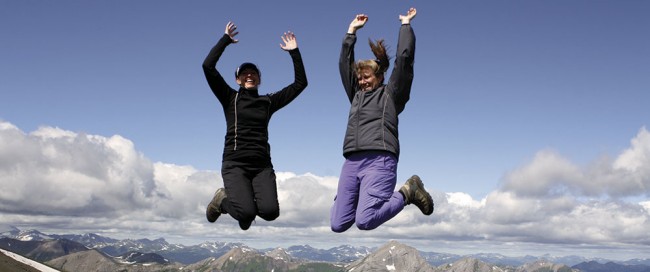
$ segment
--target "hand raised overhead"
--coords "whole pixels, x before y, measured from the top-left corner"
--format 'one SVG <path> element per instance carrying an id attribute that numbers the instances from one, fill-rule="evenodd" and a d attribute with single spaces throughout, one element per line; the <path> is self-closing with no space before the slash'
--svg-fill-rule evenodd
<path id="1" fill-rule="evenodd" d="M 368 16 L 364 14 L 357 14 L 349 26 L 348 33 L 352 34 L 356 33 L 357 30 L 363 27 L 368 20 Z"/>
<path id="2" fill-rule="evenodd" d="M 402 24 L 409 24 L 412 19 L 416 16 L 417 12 L 415 8 L 411 7 L 407 12 L 407 14 L 405 15 L 399 15 L 399 20 L 400 20 Z"/>
<path id="3" fill-rule="evenodd" d="M 281 37 L 284 44 L 281 43 L 280 46 L 283 50 L 287 51 L 295 49 L 298 47 L 295 35 L 293 32 L 289 31 L 284 33 Z"/>
<path id="4" fill-rule="evenodd" d="M 226 26 L 225 33 L 226 34 L 230 37 L 233 43 L 237 43 L 238 41 L 238 40 L 234 38 L 239 32 L 236 32 L 237 27 L 236 26 L 234 23 L 229 21 Z"/>

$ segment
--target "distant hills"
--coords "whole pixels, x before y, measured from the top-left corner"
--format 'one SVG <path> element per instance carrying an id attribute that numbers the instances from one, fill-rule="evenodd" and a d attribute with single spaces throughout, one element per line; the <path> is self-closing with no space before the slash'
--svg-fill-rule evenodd
<path id="1" fill-rule="evenodd" d="M 462 271 L 483 272 L 574 271 L 597 272 L 603 271 L 616 272 L 621 271 L 650 272 L 650 259 L 617 262 L 601 259 L 588 259 L 577 256 L 562 257 L 540 256 L 508 257 L 498 254 L 479 254 L 463 256 L 443 253 L 423 252 L 397 241 L 390 241 L 378 248 L 358 247 L 347 245 L 326 249 L 317 249 L 307 245 L 292 246 L 288 248 L 254 249 L 240 243 L 207 242 L 197 245 L 189 246 L 170 244 L 163 239 L 118 240 L 94 234 L 72 235 L 44 234 L 36 230 L 22 231 L 15 228 L 7 232 L 0 233 L 0 248 L 10 251 L 45 264 L 55 269 L 69 271 L 322 271 L 419 271 L 423 272 Z"/>
<path id="2" fill-rule="evenodd" d="M 34 261 L 30 261 L 22 256 L 18 256 L 14 253 L 6 251 L 0 249 L 0 271 L 5 272 L 39 272 L 43 271 L 39 269 L 28 264 L 41 265 L 41 264 Z M 25 263 L 26 260 L 29 263 Z"/>

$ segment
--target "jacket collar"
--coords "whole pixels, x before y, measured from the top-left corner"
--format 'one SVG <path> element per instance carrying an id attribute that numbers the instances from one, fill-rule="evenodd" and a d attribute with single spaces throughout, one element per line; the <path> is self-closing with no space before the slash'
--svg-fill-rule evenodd
<path id="1" fill-rule="evenodd" d="M 243 94 L 255 97 L 259 96 L 259 94 L 258 90 L 252 90 L 246 89 L 242 87 L 240 87 L 238 92 L 241 94 Z"/>

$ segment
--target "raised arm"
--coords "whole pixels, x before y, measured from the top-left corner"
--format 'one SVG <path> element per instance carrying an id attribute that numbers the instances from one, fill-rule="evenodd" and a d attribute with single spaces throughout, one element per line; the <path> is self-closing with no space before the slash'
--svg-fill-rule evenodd
<path id="1" fill-rule="evenodd" d="M 225 49 L 229 44 L 239 42 L 234 38 L 238 33 L 236 31 L 236 27 L 233 22 L 228 22 L 224 34 L 217 43 L 211 50 L 204 60 L 202 67 L 207 81 L 212 91 L 219 100 L 223 103 L 225 102 L 231 89 L 216 68 L 216 65 L 220 57 L 223 53 Z"/>
<path id="2" fill-rule="evenodd" d="M 368 20 L 368 16 L 364 14 L 357 14 L 350 24 L 342 44 L 339 61 L 339 70 L 343 86 L 350 102 L 352 102 L 355 93 L 358 88 L 358 83 L 356 73 L 353 68 L 355 56 L 354 51 L 354 46 L 357 39 L 356 34 L 357 30 L 363 27 Z"/>
<path id="3" fill-rule="evenodd" d="M 306 74 L 300 51 L 299 51 L 296 37 L 294 33 L 290 31 L 284 33 L 281 37 L 283 43 L 279 44 L 281 48 L 289 53 L 292 59 L 294 70 L 294 82 L 277 92 L 270 94 L 269 96 L 271 100 L 271 111 L 274 112 L 285 106 L 295 99 L 308 85 Z"/>
<path id="4" fill-rule="evenodd" d="M 397 104 L 398 113 L 402 111 L 410 97 L 411 88 L 414 75 L 414 64 L 415 44 L 416 40 L 414 32 L 410 24 L 417 12 L 415 8 L 410 8 L 406 15 L 398 15 L 401 23 L 398 40 L 395 62 L 390 78 L 387 84 L 387 88 L 393 92 L 393 95 Z"/>

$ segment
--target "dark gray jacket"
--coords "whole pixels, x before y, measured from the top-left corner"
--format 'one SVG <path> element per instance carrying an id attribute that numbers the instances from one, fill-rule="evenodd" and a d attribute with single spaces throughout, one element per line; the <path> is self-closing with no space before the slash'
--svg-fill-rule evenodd
<path id="1" fill-rule="evenodd" d="M 344 140 L 343 154 L 346 158 L 352 153 L 360 151 L 387 151 L 393 153 L 398 159 L 400 151 L 398 133 L 398 116 L 404 109 L 409 98 L 414 74 L 413 70 L 415 47 L 415 36 L 410 24 L 401 25 L 394 66 L 391 75 L 387 83 L 371 91 L 364 92 L 360 90 L 356 73 L 353 67 L 354 61 L 354 47 L 357 37 L 353 34 L 346 34 L 343 41 L 339 63 L 340 72 L 343 85 L 351 104 L 346 132 Z"/>

